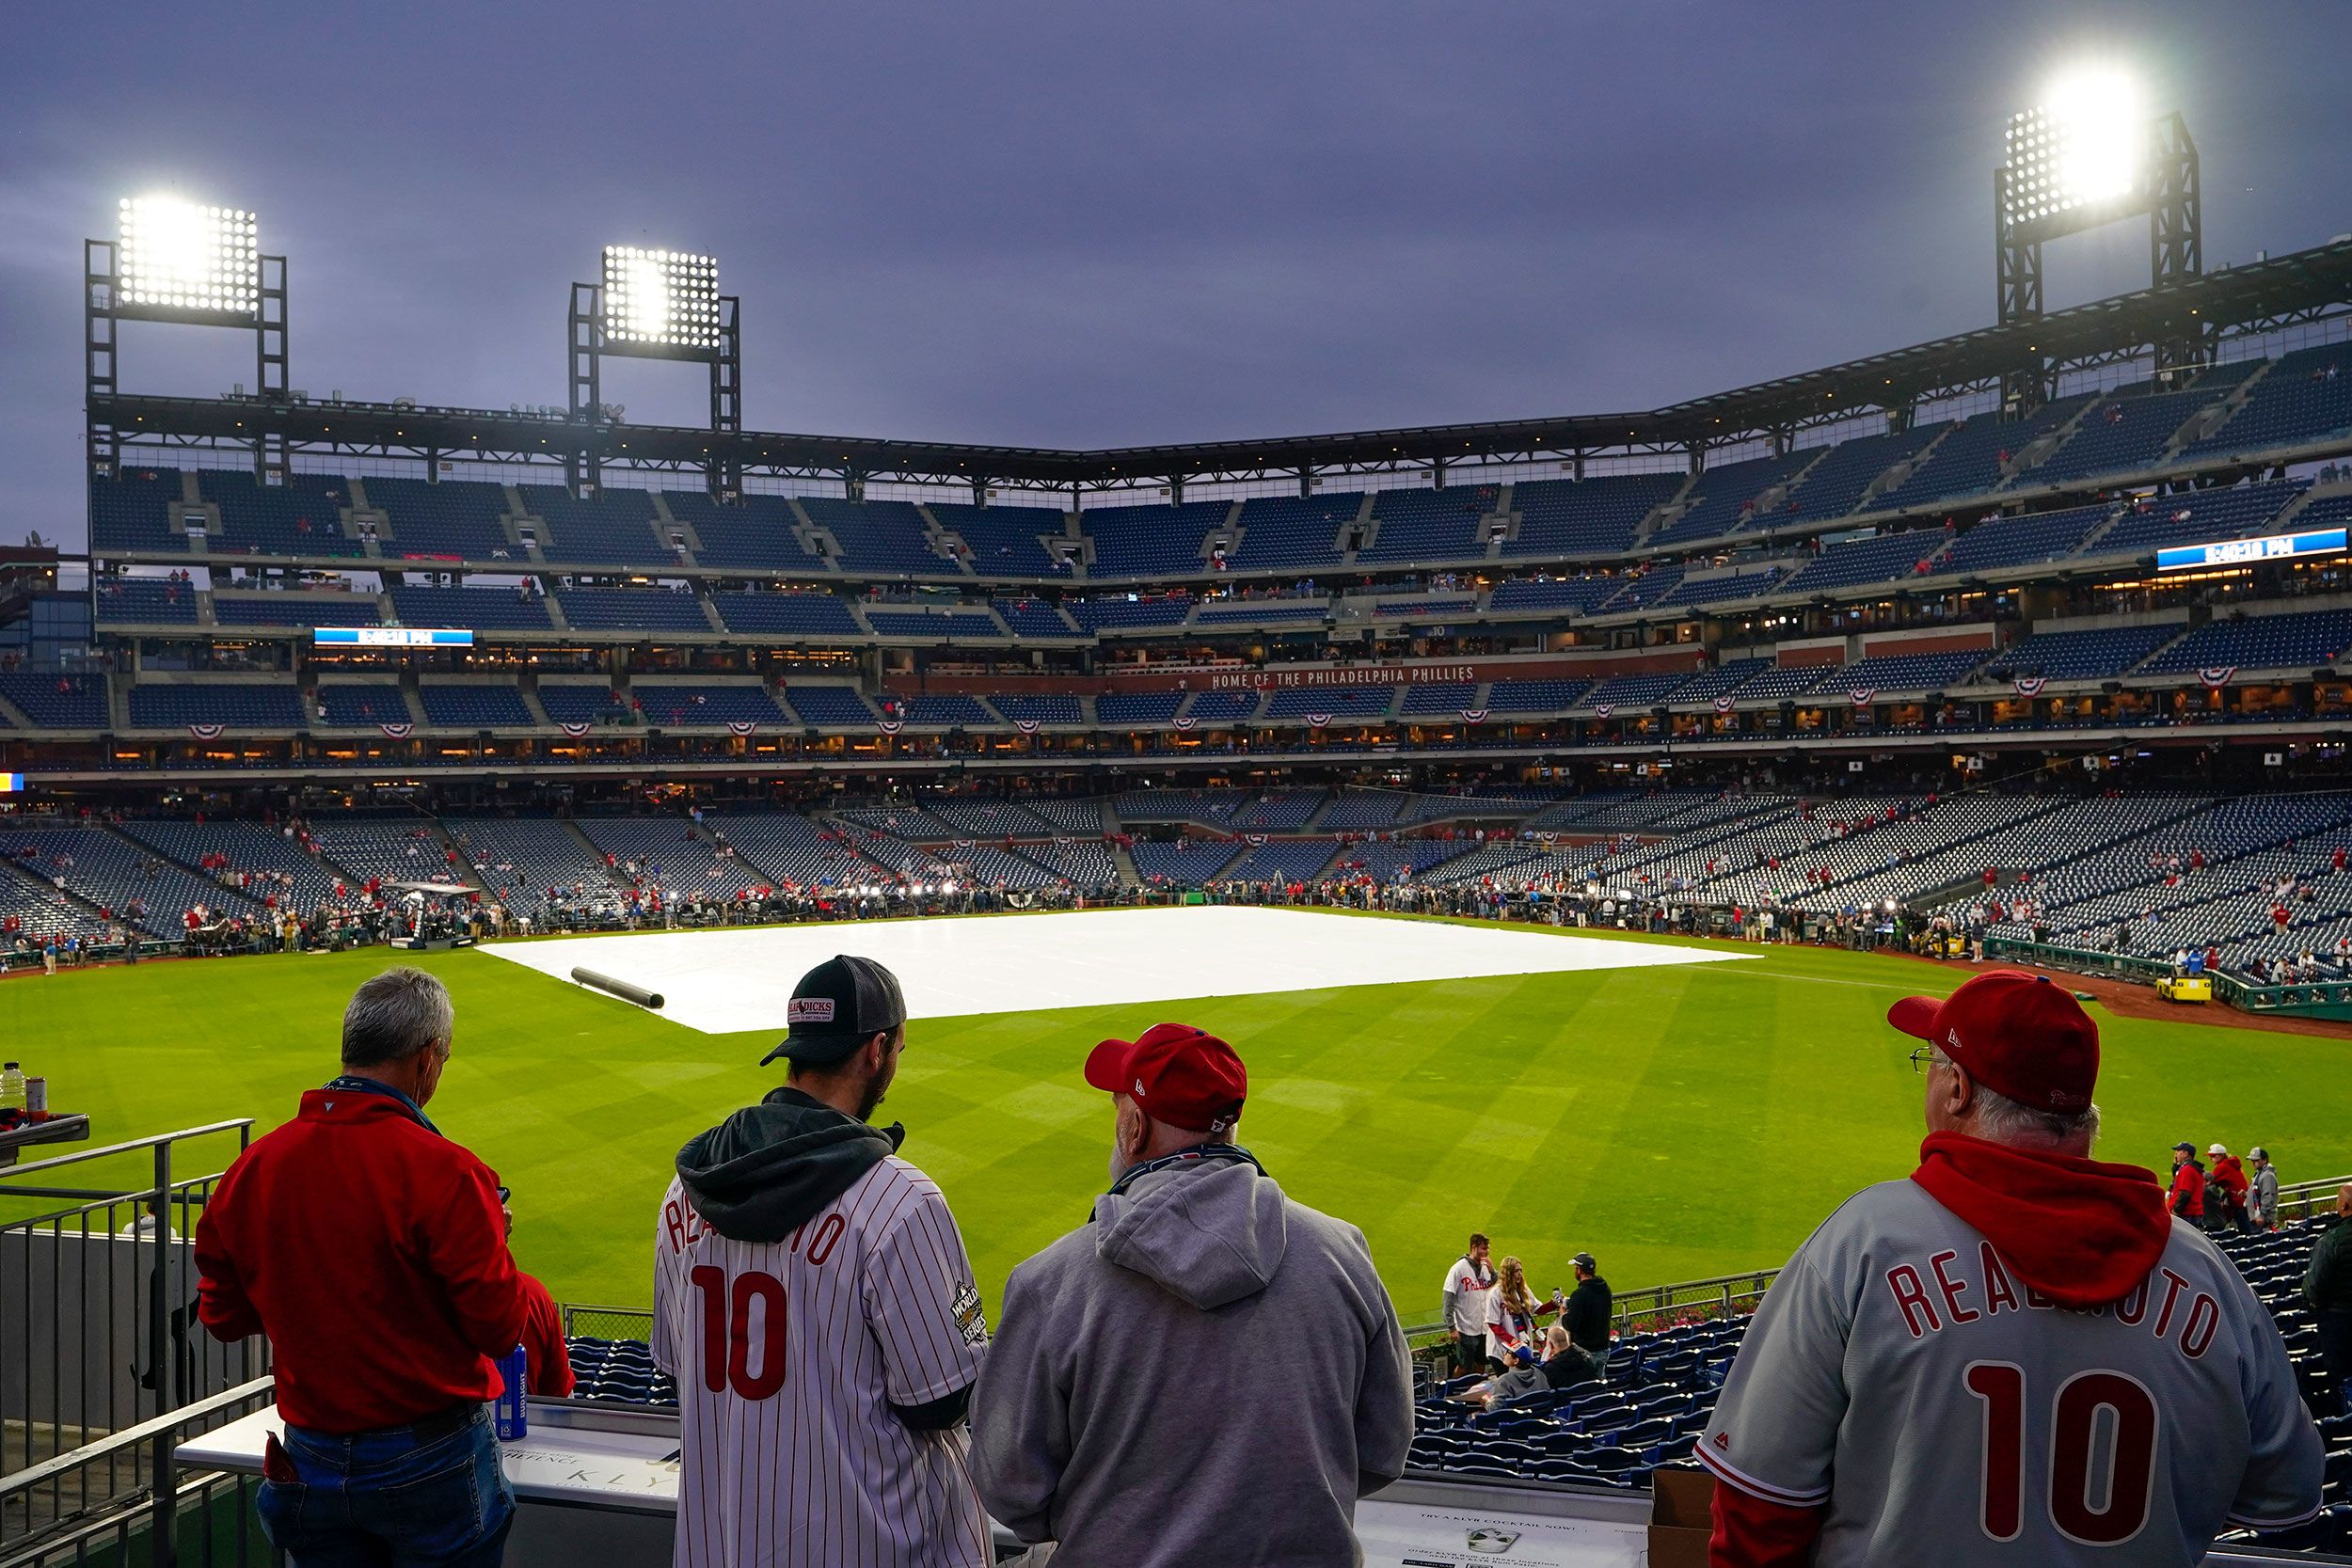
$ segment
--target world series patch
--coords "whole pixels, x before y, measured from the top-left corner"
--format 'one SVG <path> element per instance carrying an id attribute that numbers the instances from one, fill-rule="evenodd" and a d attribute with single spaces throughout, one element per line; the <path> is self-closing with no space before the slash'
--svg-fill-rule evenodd
<path id="1" fill-rule="evenodd" d="M 973 1346 L 982 1345 L 987 1341 L 988 1332 L 980 1294 L 976 1285 L 968 1283 L 961 1288 L 952 1302 L 951 1307 L 956 1326 L 964 1342 Z"/>

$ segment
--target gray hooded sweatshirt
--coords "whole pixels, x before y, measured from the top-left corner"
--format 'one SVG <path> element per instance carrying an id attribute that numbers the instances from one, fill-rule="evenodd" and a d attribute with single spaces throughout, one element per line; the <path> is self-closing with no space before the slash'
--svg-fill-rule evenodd
<path id="1" fill-rule="evenodd" d="M 1024 1542 L 1058 1541 L 1056 1568 L 1155 1568 L 1159 1565 L 1355 1565 L 1361 1558 L 1352 1528 L 1355 1501 L 1403 1473 L 1414 1422 L 1408 1357 L 1398 1322 L 1359 1230 L 1286 1198 L 1276 1182 L 1248 1162 L 1209 1158 L 1150 1173 L 1096 1203 L 1093 1220 L 1014 1269 L 1006 1291 L 1002 1323 L 974 1392 L 971 1474 L 989 1511 Z"/>

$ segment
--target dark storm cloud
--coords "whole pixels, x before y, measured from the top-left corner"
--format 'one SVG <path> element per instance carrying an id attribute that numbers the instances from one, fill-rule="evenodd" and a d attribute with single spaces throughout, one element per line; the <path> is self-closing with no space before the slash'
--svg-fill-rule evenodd
<path id="1" fill-rule="evenodd" d="M 268 243 L 294 257 L 295 385 L 489 406 L 563 400 L 563 288 L 612 240 L 709 249 L 745 302 L 748 421 L 756 427 L 1064 445 L 1203 438 L 1645 406 L 1971 327 L 1991 319 L 1990 176 L 2002 120 L 2062 57 L 2114 55 L 2185 112 L 2205 153 L 2209 261 L 2312 244 L 2352 226 L 2334 64 L 2344 41 L 2341 5 L 2004 4 L 1977 5 L 1062 5 L 766 7 L 566 5 L 51 8 L 15 18 L 0 75 L 9 131 L 0 172 L 0 460 L 19 482 L 2 534 L 80 530 L 78 240 L 107 230 L 116 195 L 163 186 L 261 211 Z M 253 374 L 235 341 L 148 327 L 127 342 L 126 386 L 212 394 Z M 2052 253 L 2054 303 L 2141 282 L 2145 237 L 2131 226 Z M 638 419 L 697 420 L 702 392 L 680 367 L 621 366 L 607 389 Z"/>

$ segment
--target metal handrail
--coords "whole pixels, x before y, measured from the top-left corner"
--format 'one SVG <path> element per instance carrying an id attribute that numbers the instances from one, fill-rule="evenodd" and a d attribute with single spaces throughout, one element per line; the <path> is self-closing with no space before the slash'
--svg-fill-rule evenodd
<path id="1" fill-rule="evenodd" d="M 257 1119 L 249 1117 L 230 1119 L 149 1136 L 94 1148 L 82 1149 L 35 1162 L 0 1168 L 0 1180 L 50 1169 L 60 1168 L 114 1155 L 161 1147 L 180 1140 L 228 1131 L 250 1131 Z"/>
<path id="2" fill-rule="evenodd" d="M 10 1496 L 124 1449 L 132 1449 L 274 1388 L 274 1374 L 267 1374 L 201 1401 L 168 1411 L 26 1468 L 0 1476 L 0 1502 Z"/>

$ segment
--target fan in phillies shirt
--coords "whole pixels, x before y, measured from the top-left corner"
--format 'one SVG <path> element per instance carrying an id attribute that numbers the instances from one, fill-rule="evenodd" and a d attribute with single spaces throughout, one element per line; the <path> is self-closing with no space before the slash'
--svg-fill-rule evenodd
<path id="1" fill-rule="evenodd" d="M 1823 1223 L 1774 1281 L 1747 1333 L 1696 1455 L 1717 1478 L 1710 1562 L 1720 1568 L 1806 1562 L 1823 1565 L 2195 1564 L 2226 1525 L 2277 1529 L 2312 1517 L 2321 1507 L 2322 1447 L 2273 1321 L 2224 1256 L 2195 1227 L 2169 1215 L 2153 1172 L 2088 1159 L 2097 1129 L 2098 1030 L 2067 990 L 2026 974 L 1997 970 L 1974 977 L 1947 999 L 1905 998 L 1888 1015 L 1896 1028 L 1930 1042 L 1912 1058 L 1927 1077 L 1922 1162 L 1910 1178 L 1864 1189 Z"/>

